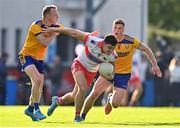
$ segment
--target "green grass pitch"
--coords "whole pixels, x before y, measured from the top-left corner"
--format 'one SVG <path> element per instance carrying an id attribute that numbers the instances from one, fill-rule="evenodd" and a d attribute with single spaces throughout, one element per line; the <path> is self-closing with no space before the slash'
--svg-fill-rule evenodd
<path id="1" fill-rule="evenodd" d="M 69 127 L 78 128 L 76 127 L 85 128 L 94 128 L 92 127 L 106 128 L 110 127 L 115 128 L 150 128 L 154 127 L 159 128 L 169 128 L 173 127 L 176 128 L 180 127 L 180 108 L 169 107 L 169 108 L 164 107 L 160 108 L 156 108 L 132 107 L 123 107 L 116 109 L 113 110 L 110 114 L 111 115 L 105 115 L 104 112 L 104 107 L 93 107 L 87 116 L 86 120 L 84 122 L 80 123 L 75 123 L 73 122 L 74 114 L 74 107 L 58 107 L 55 111 L 52 116 L 48 117 L 44 120 L 37 122 L 33 122 L 28 116 L 24 115 L 24 110 L 27 106 L 0 106 L 0 128 L 8 128 L 12 127 L 21 128 L 56 128 Z M 46 113 L 48 107 L 46 106 L 41 106 L 42 112 Z"/>

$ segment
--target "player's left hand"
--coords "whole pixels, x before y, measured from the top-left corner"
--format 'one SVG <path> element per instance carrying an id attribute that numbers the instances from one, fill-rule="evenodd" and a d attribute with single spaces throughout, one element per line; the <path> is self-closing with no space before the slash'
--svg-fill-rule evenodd
<path id="1" fill-rule="evenodd" d="M 152 71 L 154 75 L 157 75 L 160 79 L 162 77 L 162 73 L 158 65 L 153 65 L 152 67 Z"/>
<path id="2" fill-rule="evenodd" d="M 45 27 L 47 28 L 42 28 L 42 32 L 45 33 L 49 33 L 54 32 L 56 28 L 50 27 Z"/>
<path id="3" fill-rule="evenodd" d="M 47 28 L 42 28 L 42 34 L 43 32 L 46 36 L 48 33 L 48 36 L 57 36 L 61 33 L 55 32 L 54 32 L 56 28 L 50 27 L 45 27 Z"/>

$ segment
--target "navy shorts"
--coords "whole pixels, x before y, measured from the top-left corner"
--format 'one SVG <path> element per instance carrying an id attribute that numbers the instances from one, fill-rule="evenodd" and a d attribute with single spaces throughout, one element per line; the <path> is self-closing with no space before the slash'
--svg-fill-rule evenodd
<path id="1" fill-rule="evenodd" d="M 25 68 L 29 65 L 34 64 L 37 69 L 39 72 L 40 73 L 45 73 L 43 72 L 44 70 L 44 64 L 43 60 L 37 60 L 30 56 L 27 56 L 19 55 L 19 60 L 22 67 L 22 71 L 24 71 Z"/>
<path id="2" fill-rule="evenodd" d="M 119 74 L 115 73 L 114 75 L 114 79 L 112 80 L 111 81 L 115 87 L 126 89 L 127 89 L 128 85 L 128 81 L 130 80 L 131 74 L 132 73 L 124 74 Z"/>

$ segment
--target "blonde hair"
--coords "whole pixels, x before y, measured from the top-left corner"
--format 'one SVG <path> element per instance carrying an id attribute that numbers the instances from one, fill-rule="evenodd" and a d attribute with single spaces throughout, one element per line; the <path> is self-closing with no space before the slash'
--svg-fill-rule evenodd
<path id="1" fill-rule="evenodd" d="M 119 24 L 123 24 L 121 25 L 125 26 L 125 22 L 124 21 L 120 19 L 117 19 L 113 21 L 113 25 Z"/>
<path id="2" fill-rule="evenodd" d="M 48 5 L 44 7 L 42 11 L 42 14 L 43 18 L 48 14 L 50 13 L 51 9 L 57 9 L 57 6 L 53 5 Z"/>

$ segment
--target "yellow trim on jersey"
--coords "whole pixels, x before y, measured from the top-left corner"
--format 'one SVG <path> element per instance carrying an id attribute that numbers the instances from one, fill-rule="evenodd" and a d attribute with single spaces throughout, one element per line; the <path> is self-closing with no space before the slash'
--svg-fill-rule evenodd
<path id="1" fill-rule="evenodd" d="M 137 38 L 133 38 L 129 36 L 125 35 L 123 40 L 116 45 L 115 47 L 115 51 L 116 51 L 118 56 L 115 62 L 115 73 L 124 74 L 131 73 L 132 69 L 133 54 L 134 54 L 135 49 L 139 47 L 140 43 L 140 42 Z"/>

